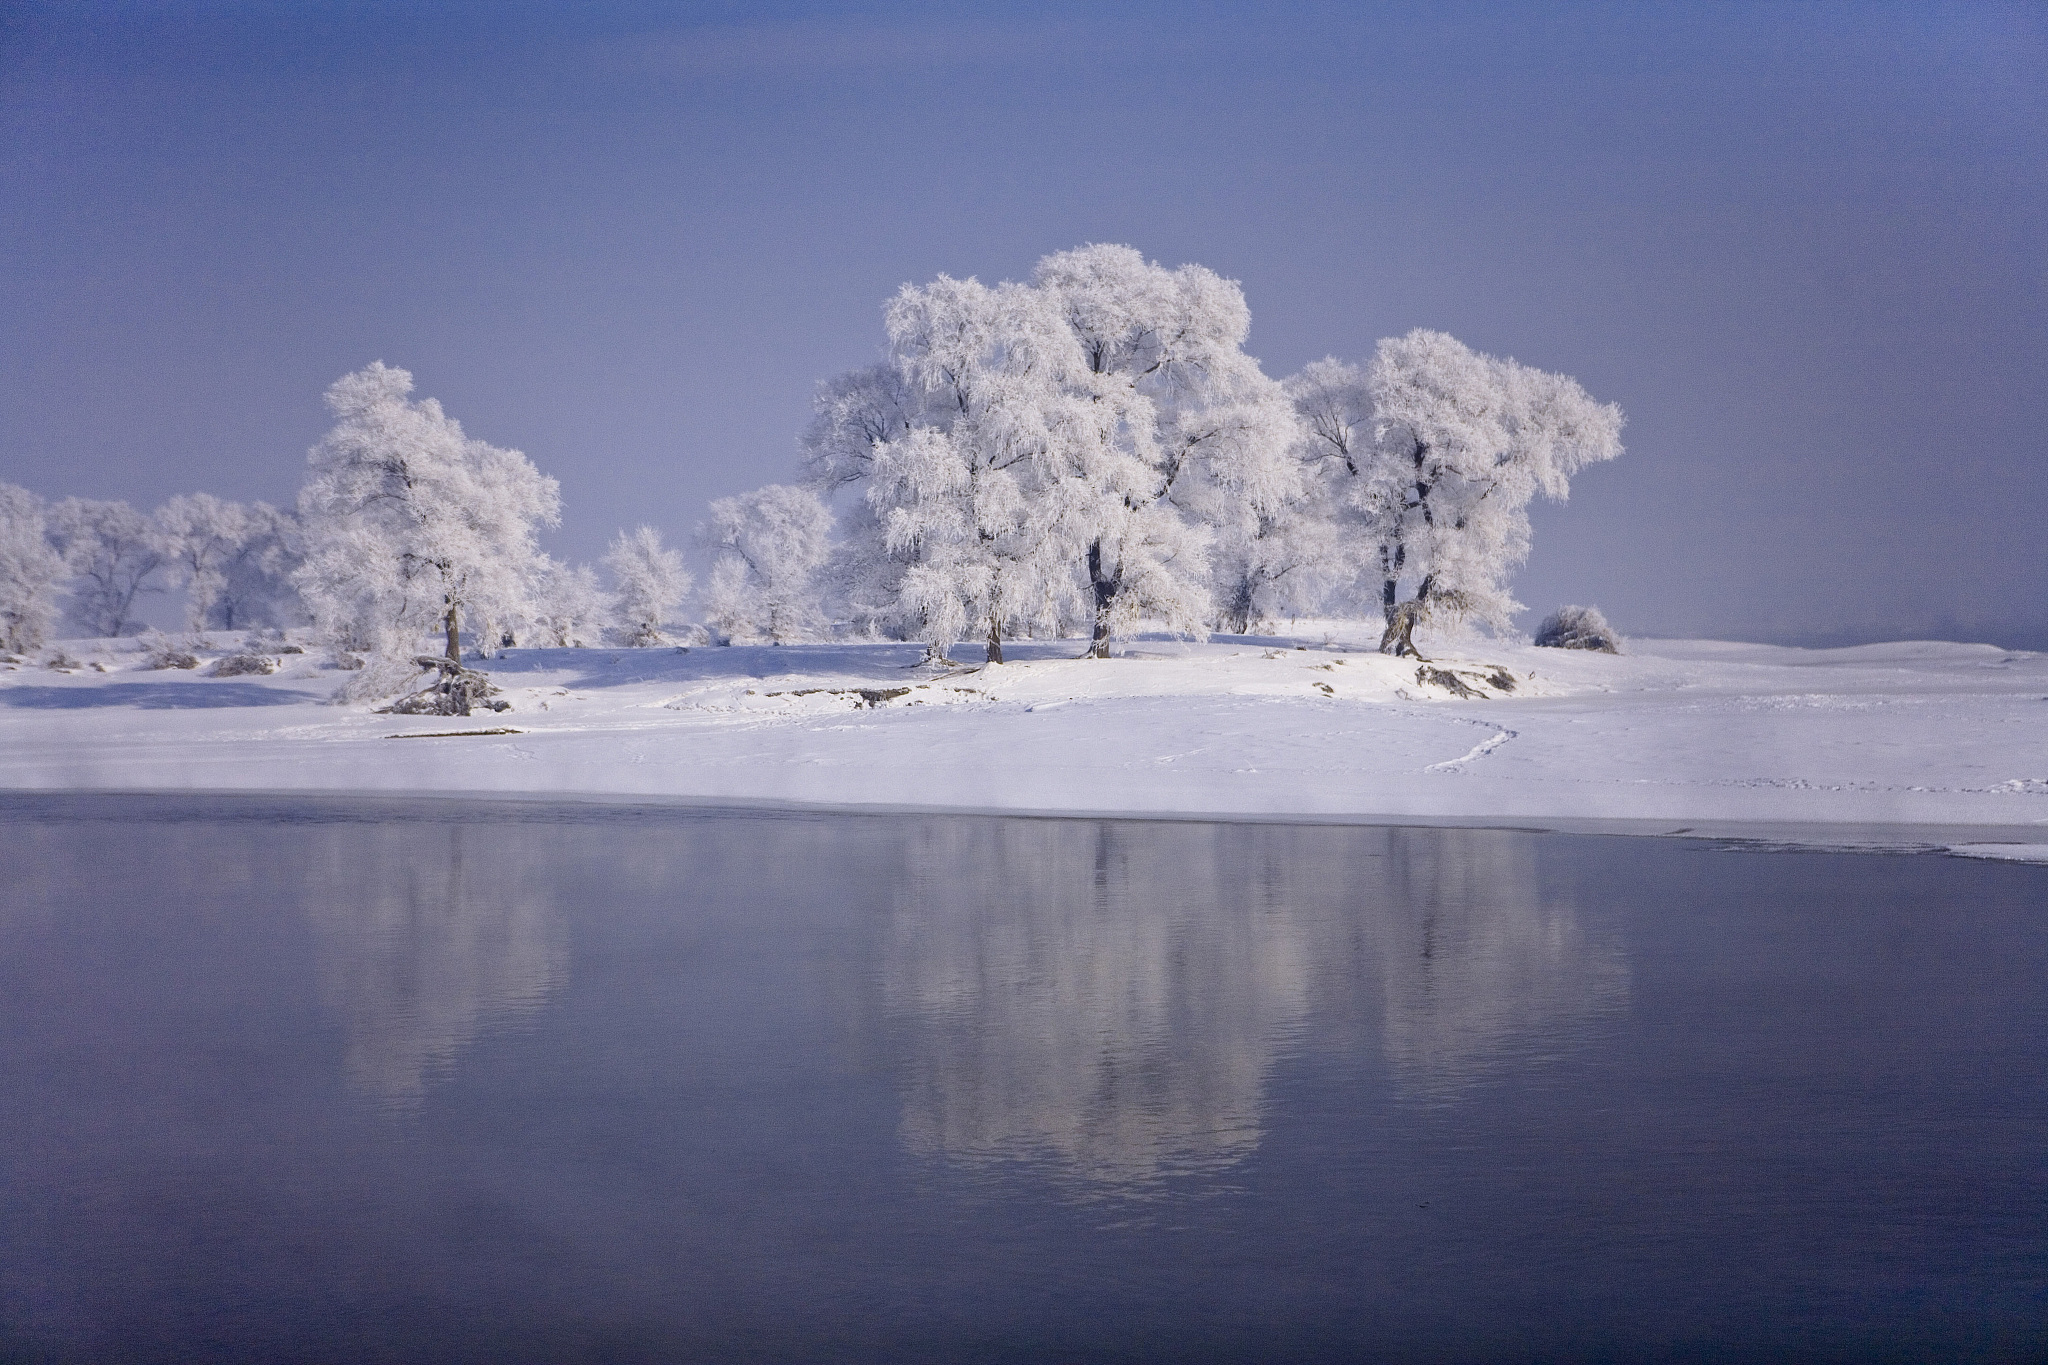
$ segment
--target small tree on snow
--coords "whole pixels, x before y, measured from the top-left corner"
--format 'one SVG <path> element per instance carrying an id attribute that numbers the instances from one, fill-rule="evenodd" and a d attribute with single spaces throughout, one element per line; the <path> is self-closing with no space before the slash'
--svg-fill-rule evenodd
<path id="1" fill-rule="evenodd" d="M 728 638 L 766 638 L 779 645 L 816 629 L 820 621 L 818 572 L 830 554 L 831 513 L 811 490 L 783 485 L 770 485 L 751 492 L 714 501 L 700 536 L 715 556 L 703 597 L 709 620 Z"/>
<path id="2" fill-rule="evenodd" d="M 661 624 L 685 598 L 692 584 L 692 576 L 684 569 L 680 552 L 663 547 L 660 532 L 644 524 L 631 532 L 618 531 L 604 561 L 616 581 L 615 611 L 629 646 L 652 646 L 667 642 Z"/>
<path id="3" fill-rule="evenodd" d="M 47 516 L 48 536 L 76 577 L 72 592 L 72 615 L 88 635 L 112 637 L 141 628 L 130 615 L 138 595 L 162 590 L 151 581 L 167 561 L 164 542 L 157 524 L 125 502 L 71 497 L 56 503 Z"/>
<path id="4" fill-rule="evenodd" d="M 339 647 L 370 651 L 391 660 L 405 660 L 421 635 L 436 629 L 444 634 L 447 659 L 460 664 L 459 632 L 464 612 L 480 620 L 512 620 L 520 614 L 536 557 L 535 528 L 559 520 L 557 481 L 540 474 L 523 454 L 470 439 L 433 399 L 410 402 L 411 374 L 377 362 L 334 383 L 326 397 L 338 423 L 308 454 L 309 477 L 299 497 L 307 558 L 292 577 L 324 637 Z M 390 680 L 389 667 L 356 689 L 360 694 Z"/>
<path id="5" fill-rule="evenodd" d="M 66 572 L 65 560 L 47 541 L 43 501 L 27 489 L 0 481 L 0 652 L 25 653 L 40 649 L 57 614 L 56 599 Z"/>

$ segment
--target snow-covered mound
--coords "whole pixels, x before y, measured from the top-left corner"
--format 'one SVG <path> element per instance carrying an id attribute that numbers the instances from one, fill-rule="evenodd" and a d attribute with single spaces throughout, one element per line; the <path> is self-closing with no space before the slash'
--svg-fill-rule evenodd
<path id="1" fill-rule="evenodd" d="M 1931 845 L 2037 846 L 2048 823 L 2048 656 L 1934 641 L 1815 651 L 1706 641 L 1635 641 L 1625 657 L 1477 641 L 1435 649 L 1427 664 L 1372 653 L 1376 633 L 1354 623 L 1291 638 L 1218 637 L 1204 644 L 1140 640 L 1109 661 L 1077 660 L 1078 641 L 1018 643 L 1004 665 L 942 672 L 918 666 L 920 646 L 887 644 L 620 650 L 515 650 L 483 664 L 512 710 L 471 720 L 393 716 L 327 702 L 344 676 L 319 651 L 271 654 L 277 671 L 152 670 L 134 641 L 61 641 L 69 670 L 0 663 L 0 789 L 402 791 L 1061 813 L 1534 824 Z"/>

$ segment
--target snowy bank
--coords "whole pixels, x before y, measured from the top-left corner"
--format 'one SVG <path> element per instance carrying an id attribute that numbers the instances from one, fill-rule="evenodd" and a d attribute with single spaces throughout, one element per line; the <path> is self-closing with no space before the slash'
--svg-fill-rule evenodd
<path id="1" fill-rule="evenodd" d="M 1420 665 L 1371 653 L 1363 625 L 1351 624 L 1283 640 L 1223 636 L 1204 644 L 1140 641 L 1112 661 L 1078 661 L 1078 642 L 1021 643 L 1008 664 L 938 674 L 915 666 L 920 646 L 885 644 L 623 650 L 515 650 L 484 664 L 513 710 L 469 720 L 382 715 L 326 702 L 343 677 L 312 654 L 284 654 L 275 673 L 209 678 L 210 668 L 146 671 L 132 641 L 64 641 L 76 671 L 0 666 L 0 791 L 111 790 L 460 794 L 852 809 L 1522 825 L 1767 838 L 1788 842 L 1956 847 L 1973 855 L 2040 859 L 2048 825 L 2048 656 L 1973 645 L 1916 642 L 1819 651 L 1700 641 L 1636 641 L 1624 657 L 1472 641 Z"/>

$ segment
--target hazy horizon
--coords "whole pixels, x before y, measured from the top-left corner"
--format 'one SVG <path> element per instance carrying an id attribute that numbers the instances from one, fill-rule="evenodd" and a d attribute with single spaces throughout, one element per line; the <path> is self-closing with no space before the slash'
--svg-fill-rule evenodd
<path id="1" fill-rule="evenodd" d="M 682 542 L 712 498 L 796 476 L 795 440 L 816 382 L 879 356 L 883 300 L 937 274 L 1020 279 L 1043 254 L 1091 241 L 1126 242 L 1169 266 L 1194 261 L 1243 282 L 1253 315 L 1250 349 L 1278 377 L 1326 354 L 1363 360 L 1379 338 L 1423 325 L 1578 380 L 1628 412 L 1627 455 L 1581 476 L 1568 505 L 1537 507 L 1534 556 L 1515 582 L 1533 617 L 1564 601 L 1598 603 L 1624 632 L 1819 644 L 1934 636 L 2048 650 L 2044 211 L 2048 206 L 2048 18 L 2030 5 L 1362 7 L 949 7 L 917 4 L 453 7 L 25 4 L 0 17 L 0 243 L 0 476 L 48 496 L 120 497 L 146 508 L 181 490 L 289 503 L 334 378 L 377 359 L 404 367 L 476 437 L 523 450 L 563 485 L 555 554 L 593 560 L 616 528 L 648 521 Z"/>

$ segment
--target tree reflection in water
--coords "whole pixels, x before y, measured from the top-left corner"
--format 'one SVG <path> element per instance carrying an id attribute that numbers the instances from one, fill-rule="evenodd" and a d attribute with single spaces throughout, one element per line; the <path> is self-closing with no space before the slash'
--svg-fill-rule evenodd
<path id="1" fill-rule="evenodd" d="M 1538 877 L 1535 838 L 1493 830 L 1390 830 L 1383 875 L 1361 920 L 1372 929 L 1371 952 L 1383 987 L 1383 1050 L 1403 1091 L 1444 1100 L 1503 1069 L 1538 1062 L 1568 1047 L 1595 1017 L 1627 1008 L 1630 975 L 1618 933 L 1589 931 L 1574 903 Z"/>
<path id="2" fill-rule="evenodd" d="M 890 1006 L 914 1021 L 902 1132 L 910 1148 L 974 1161 L 1048 1158 L 1086 1180 L 1123 1186 L 1232 1163 L 1256 1146 L 1260 1090 L 1278 1036 L 1305 1016 L 1308 996 L 1307 941 L 1284 902 L 1219 910 L 1216 887 L 1229 879 L 1224 841 L 1212 827 L 1033 821 L 942 821 L 912 832 L 913 856 L 893 920 L 885 988 Z"/>
<path id="3" fill-rule="evenodd" d="M 416 1105 L 432 1081 L 481 1035 L 537 1007 L 564 980 L 566 941 L 554 894 L 559 878 L 552 841 L 505 837 L 499 829 L 447 823 L 334 826 L 307 860 L 306 911 L 317 938 L 322 1001 L 343 1020 L 347 1035 L 345 1070 L 351 1082 L 399 1108 Z"/>
<path id="4" fill-rule="evenodd" d="M 1485 831 L 999 820 L 931 820 L 906 832 L 908 872 L 900 880 L 885 956 L 884 996 L 905 1034 L 903 1140 L 912 1151 L 979 1167 L 1028 1162 L 1091 1193 L 1144 1194 L 1176 1175 L 1223 1170 L 1253 1153 L 1260 1139 L 1262 1107 L 1277 1064 L 1292 1051 L 1334 1049 L 1383 1058 L 1401 1095 L 1442 1100 L 1503 1067 L 1539 1062 L 1604 1013 L 1627 1006 L 1628 972 L 1618 936 L 1590 933 L 1569 901 L 1540 893 L 1532 836 Z"/>

